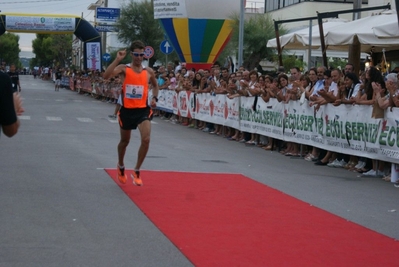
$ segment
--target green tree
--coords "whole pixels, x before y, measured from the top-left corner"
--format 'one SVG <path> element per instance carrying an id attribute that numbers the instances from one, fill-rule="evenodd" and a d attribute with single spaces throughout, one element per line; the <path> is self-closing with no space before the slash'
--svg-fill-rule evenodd
<path id="1" fill-rule="evenodd" d="M 296 58 L 298 57 L 294 54 L 295 55 L 287 55 L 283 54 L 282 56 L 283 64 L 285 71 L 288 72 L 291 68 L 296 67 L 300 68 L 302 72 L 304 69 L 305 66 L 306 68 L 306 64 L 303 60 Z M 275 55 L 273 58 L 275 62 L 278 62 L 278 55 Z"/>
<path id="2" fill-rule="evenodd" d="M 53 58 L 53 63 L 55 60 L 55 65 L 59 67 L 65 67 L 69 65 L 70 63 L 70 59 L 72 55 L 72 41 L 73 37 L 72 34 L 59 34 L 55 35 L 52 35 L 51 53 Z"/>
<path id="3" fill-rule="evenodd" d="M 6 64 L 10 64 L 12 63 L 16 65 L 17 67 L 21 67 L 21 64 L 19 60 L 19 52 L 21 51 L 19 48 L 19 36 L 15 34 L 11 33 L 6 33 L 0 36 L 0 57 L 1 61 L 6 62 Z"/>
<path id="4" fill-rule="evenodd" d="M 133 40 L 142 40 L 146 46 L 150 46 L 154 48 L 155 52 L 154 56 L 149 60 L 149 64 L 151 67 L 160 55 L 159 49 L 157 49 L 163 39 L 164 34 L 159 22 L 154 19 L 153 4 L 150 0 L 146 0 L 139 2 L 132 0 L 121 6 L 121 16 L 116 26 L 119 30 L 118 37 L 127 46 L 129 46 Z"/>
<path id="5" fill-rule="evenodd" d="M 275 49 L 265 47 L 268 41 L 269 40 L 275 38 L 274 22 L 269 14 L 254 14 L 244 21 L 244 32 L 243 55 L 243 66 L 250 70 L 258 66 L 262 60 L 273 60 L 275 53 Z M 230 41 L 218 58 L 219 62 L 223 63 L 227 56 L 237 54 L 239 38 L 239 17 L 236 13 L 230 19 L 234 20 L 232 33 Z M 279 30 L 281 35 L 287 31 L 280 25 Z"/>
<path id="6" fill-rule="evenodd" d="M 69 64 L 69 60 L 72 54 L 72 34 L 58 34 L 54 35 L 44 34 L 36 34 L 36 39 L 32 40 L 32 45 L 33 51 L 36 56 L 31 62 L 31 67 L 36 66 L 53 66 L 64 67 Z"/>
<path id="7" fill-rule="evenodd" d="M 339 58 L 329 58 L 329 62 L 328 63 L 329 67 L 333 68 L 344 69 L 346 64 L 348 64 L 348 60 L 347 59 Z"/>
<path id="8" fill-rule="evenodd" d="M 31 65 L 42 66 L 51 66 L 53 62 L 53 58 L 51 46 L 52 46 L 52 40 L 51 35 L 47 34 L 36 34 L 36 37 L 32 42 L 33 53 L 35 54 L 35 58 L 32 60 Z"/>

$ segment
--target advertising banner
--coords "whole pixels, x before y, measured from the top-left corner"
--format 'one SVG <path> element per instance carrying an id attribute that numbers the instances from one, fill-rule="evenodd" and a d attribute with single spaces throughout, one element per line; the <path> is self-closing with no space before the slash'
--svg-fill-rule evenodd
<path id="1" fill-rule="evenodd" d="M 6 31 L 13 32 L 13 31 L 22 32 L 32 32 L 36 33 L 47 32 L 72 33 L 75 31 L 75 22 L 76 18 L 72 17 L 51 17 L 47 15 L 45 16 L 25 16 L 11 15 L 7 15 L 5 19 L 6 21 Z"/>
<path id="2" fill-rule="evenodd" d="M 160 99 L 165 99 L 157 106 L 161 108 L 170 107 L 171 99 L 173 99 L 172 109 L 174 114 L 185 117 L 191 117 L 203 121 L 231 127 L 244 132 L 254 133 L 290 142 L 318 147 L 330 151 L 351 155 L 376 159 L 399 164 L 399 108 L 386 109 L 385 118 L 377 119 L 372 118 L 373 106 L 363 105 L 346 105 L 334 106 L 329 104 L 321 107 L 317 110 L 309 105 L 307 101 L 302 105 L 297 100 L 286 103 L 278 102 L 275 98 L 266 103 L 259 97 L 255 109 L 254 104 L 254 97 L 242 97 L 230 99 L 224 95 L 196 94 L 183 91 L 178 94 L 174 91 L 166 90 L 160 90 Z"/>
<path id="3" fill-rule="evenodd" d="M 178 105 L 179 115 L 183 117 L 189 118 L 189 100 L 188 100 L 190 92 L 186 91 L 181 91 L 178 95 Z"/>
<path id="4" fill-rule="evenodd" d="M 93 70 L 100 70 L 101 68 L 101 46 L 99 42 L 88 42 L 90 43 L 86 43 L 87 67 L 88 69 Z"/>
<path id="5" fill-rule="evenodd" d="M 157 108 L 161 110 L 163 110 L 167 112 L 173 113 L 173 101 L 175 94 L 175 92 L 171 90 L 160 90 L 158 95 L 158 99 Z M 152 93 L 149 97 L 149 104 L 152 98 Z"/>
<path id="6" fill-rule="evenodd" d="M 186 4 L 186 0 L 182 0 L 178 1 L 174 0 L 155 0 L 153 1 L 154 5 L 154 19 L 173 18 L 186 18 L 187 16 Z"/>

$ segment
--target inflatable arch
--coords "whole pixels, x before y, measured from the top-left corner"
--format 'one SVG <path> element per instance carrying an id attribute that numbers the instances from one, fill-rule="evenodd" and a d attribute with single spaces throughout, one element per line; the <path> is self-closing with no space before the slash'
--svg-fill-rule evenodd
<path id="1" fill-rule="evenodd" d="M 51 34 L 75 34 L 76 37 L 84 43 L 84 68 L 93 70 L 97 69 L 101 69 L 101 37 L 99 33 L 91 24 L 82 18 L 71 15 L 50 15 L 30 14 L 8 13 L 2 13 L 0 16 L 0 36 L 6 31 L 11 32 L 28 33 Z"/>

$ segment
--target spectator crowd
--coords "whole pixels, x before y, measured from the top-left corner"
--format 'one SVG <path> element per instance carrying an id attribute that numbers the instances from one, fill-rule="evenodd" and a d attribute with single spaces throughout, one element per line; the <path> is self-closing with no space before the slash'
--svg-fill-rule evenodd
<path id="1" fill-rule="evenodd" d="M 169 64 L 155 69 L 158 83 L 160 90 L 172 90 L 176 92 L 187 91 L 197 95 L 207 93 L 212 95 L 223 94 L 232 99 L 238 97 L 250 97 L 261 98 L 266 102 L 273 98 L 280 102 L 300 101 L 300 103 L 306 103 L 317 111 L 321 106 L 329 104 L 334 106 L 347 105 L 372 105 L 372 118 L 384 118 L 385 110 L 394 107 L 399 107 L 399 98 L 398 75 L 395 71 L 384 76 L 377 68 L 372 66 L 359 74 L 354 73 L 354 66 L 348 63 L 344 69 L 334 69 L 321 66 L 310 69 L 303 73 L 297 66 L 285 71 L 281 66 L 277 72 L 270 75 L 264 75 L 255 69 L 249 70 L 241 67 L 233 72 L 231 68 L 221 66 L 217 62 L 209 69 L 187 69 L 185 63 Z M 385 181 L 391 181 L 391 163 L 377 160 L 323 150 L 316 147 L 305 146 L 292 142 L 287 142 L 259 134 L 247 133 L 234 128 L 207 122 L 192 118 L 180 116 L 171 111 L 155 110 L 154 115 L 175 124 L 197 129 L 213 135 L 222 136 L 231 141 L 239 142 L 249 146 L 257 146 L 265 150 L 277 150 L 283 155 L 291 157 L 302 157 L 307 161 L 312 161 L 315 165 L 342 168 L 371 177 L 380 177 Z M 105 102 L 116 103 L 121 92 L 121 85 L 123 81 L 117 76 L 103 81 L 101 71 L 73 71 L 59 69 L 58 72 L 62 73 L 61 86 L 68 87 L 79 93 L 88 95 Z M 394 185 L 399 188 L 399 181 Z"/>

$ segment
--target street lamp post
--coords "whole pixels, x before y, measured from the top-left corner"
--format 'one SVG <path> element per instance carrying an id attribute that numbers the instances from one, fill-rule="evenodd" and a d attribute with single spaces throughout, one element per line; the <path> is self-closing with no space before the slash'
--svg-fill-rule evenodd
<path id="1" fill-rule="evenodd" d="M 102 40 L 103 38 L 102 54 L 104 54 L 108 51 L 106 51 L 107 41 L 107 32 L 105 31 L 103 32 L 103 36 Z M 104 7 L 106 7 L 107 9 L 108 5 L 108 0 L 104 0 Z"/>
<path id="2" fill-rule="evenodd" d="M 244 20 L 245 6 L 244 4 L 245 0 L 240 0 L 240 12 L 239 31 L 239 39 L 238 58 L 238 69 L 243 63 L 243 48 L 244 30 Z"/>
<path id="3" fill-rule="evenodd" d="M 98 25 L 97 24 L 96 20 L 97 16 L 97 8 L 102 6 L 104 4 L 105 7 L 108 7 L 108 0 L 97 0 L 97 2 L 95 3 L 91 3 L 88 7 L 87 9 L 89 10 L 93 10 L 95 14 L 94 15 L 94 26 Z M 106 50 L 106 33 L 102 32 L 101 34 L 102 44 L 102 54 L 104 54 Z"/>

